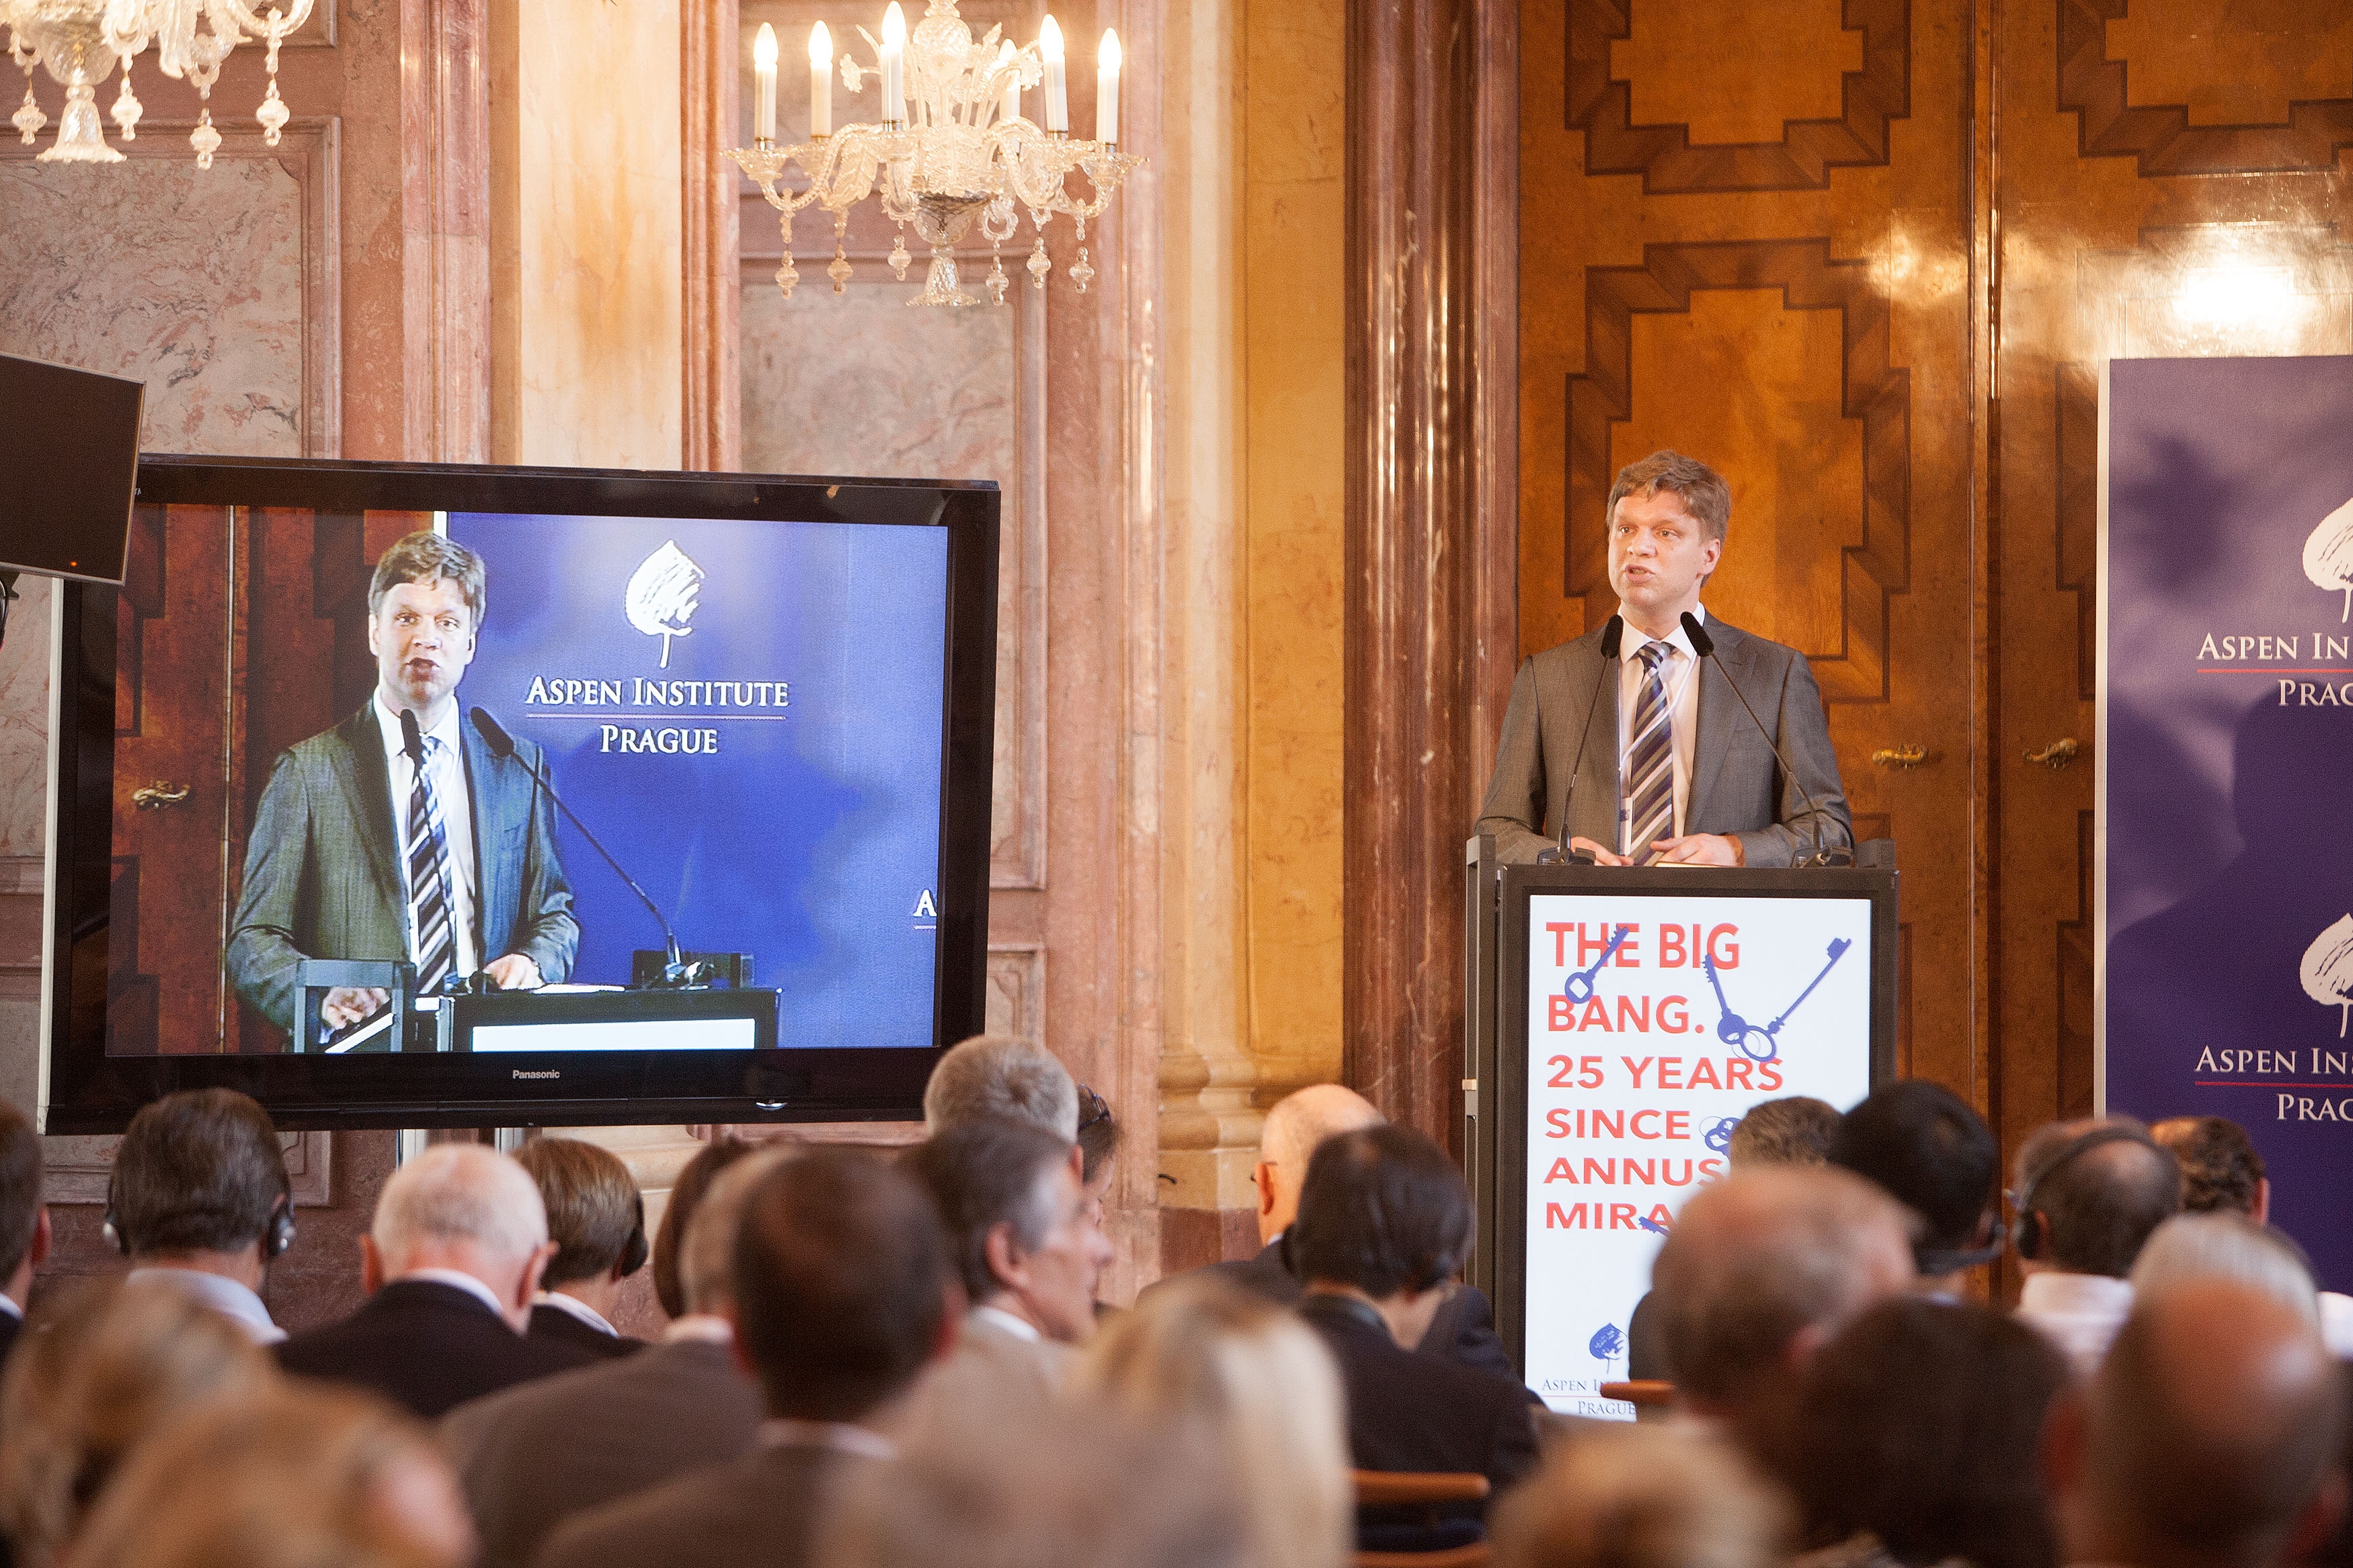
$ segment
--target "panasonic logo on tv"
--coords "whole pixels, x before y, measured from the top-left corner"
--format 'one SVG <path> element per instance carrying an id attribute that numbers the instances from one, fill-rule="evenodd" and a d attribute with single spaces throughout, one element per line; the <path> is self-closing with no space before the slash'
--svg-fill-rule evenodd
<path id="1" fill-rule="evenodd" d="M 561 1069 L 531 1070 L 512 1069 L 512 1077 L 515 1079 L 538 1080 L 557 1079 L 561 1078 Z"/>

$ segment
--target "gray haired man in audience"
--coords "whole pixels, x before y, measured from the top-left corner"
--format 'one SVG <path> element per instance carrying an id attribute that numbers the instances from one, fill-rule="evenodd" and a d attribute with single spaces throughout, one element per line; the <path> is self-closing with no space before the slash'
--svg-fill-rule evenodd
<path id="1" fill-rule="evenodd" d="M 734 1357 L 733 1257 L 741 1214 L 753 1188 L 788 1153 L 770 1148 L 744 1157 L 723 1170 L 670 1234 L 685 1237 L 676 1264 L 689 1314 L 672 1323 L 662 1343 L 638 1354 L 524 1384 L 459 1406 L 439 1424 L 442 1447 L 461 1479 L 481 1542 L 481 1568 L 525 1568 L 546 1536 L 565 1519 L 702 1466 L 735 1458 L 754 1448 L 764 1413 L 760 1394 Z"/>
<path id="2" fill-rule="evenodd" d="M 1058 1058 L 1034 1043 L 1015 1037 L 982 1035 L 966 1039 L 946 1052 L 934 1068 L 923 1097 L 926 1134 L 933 1137 L 950 1125 L 989 1117 L 1028 1123 L 1058 1134 L 1064 1142 L 1075 1145 L 1080 1114 L 1077 1083 Z"/>
<path id="3" fill-rule="evenodd" d="M 2346 1413 L 2338 1370 L 2311 1323 L 2293 1308 L 2255 1288 L 2219 1279 L 2168 1286 L 2135 1306 L 2091 1383 L 2060 1397 L 2045 1426 L 2042 1463 L 2068 1562 L 2148 1568 L 2262 1568 L 2303 1559 L 2333 1528 L 2345 1507 L 2345 1478 L 2337 1466 Z"/>
<path id="4" fill-rule="evenodd" d="M 107 1219 L 115 1241 L 132 1264 L 132 1278 L 181 1290 L 238 1323 L 257 1343 L 270 1344 L 285 1339 L 260 1297 L 269 1266 L 293 1236 L 290 1179 L 274 1124 L 259 1102 L 231 1089 L 176 1091 L 145 1106 L 133 1118 L 119 1148 L 110 1181 Z"/>
<path id="5" fill-rule="evenodd" d="M 2124 1117 L 2049 1124 L 2031 1133 L 2018 1152 L 2012 1201 L 2017 1223 L 2011 1237 L 2025 1278 L 2016 1315 L 2051 1338 L 2086 1374 L 2095 1368 L 2131 1308 L 2133 1292 L 2127 1279 L 2145 1242 L 2180 1206 L 2181 1183 L 2178 1163 L 2138 1123 Z"/>
<path id="6" fill-rule="evenodd" d="M 585 1354 L 560 1342 L 526 1338 L 523 1331 L 546 1264 L 554 1253 L 539 1194 L 529 1174 L 510 1157 L 476 1143 L 434 1145 L 396 1171 L 380 1194 L 369 1235 L 362 1238 L 362 1282 L 371 1298 L 350 1317 L 296 1336 L 278 1348 L 280 1363 L 289 1373 L 369 1386 L 428 1420 L 471 1398 L 585 1363 Z"/>

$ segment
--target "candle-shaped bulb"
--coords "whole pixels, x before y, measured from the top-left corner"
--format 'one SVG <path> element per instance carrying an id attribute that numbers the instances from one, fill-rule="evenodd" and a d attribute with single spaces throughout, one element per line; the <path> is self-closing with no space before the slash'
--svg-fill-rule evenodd
<path id="1" fill-rule="evenodd" d="M 1119 141 L 1119 95 L 1122 50 L 1115 30 L 1107 28 L 1103 36 L 1098 54 L 1097 141 L 1109 144 Z"/>
<path id="2" fill-rule="evenodd" d="M 1042 58 L 1049 64 L 1060 64 L 1065 57 L 1061 32 L 1050 13 L 1043 19 L 1039 36 L 1039 47 Z"/>
<path id="3" fill-rule="evenodd" d="M 760 69 L 773 69 L 778 60 L 778 47 L 775 32 L 772 25 L 763 22 L 756 36 L 754 51 L 755 65 Z"/>
<path id="4" fill-rule="evenodd" d="M 820 21 L 812 26 L 808 46 L 808 57 L 812 66 L 829 69 L 833 58 L 833 50 L 828 31 L 824 22 Z M 766 33 L 766 25 L 763 24 L 763 34 Z"/>
<path id="5" fill-rule="evenodd" d="M 1017 51 L 1009 40 L 1003 40 L 1000 46 L 996 67 L 1000 73 L 1000 95 L 999 118 L 1001 122 L 1009 122 L 1018 118 L 1020 89 Z"/>
<path id="6" fill-rule="evenodd" d="M 1107 69 L 1115 73 L 1119 70 L 1123 62 L 1122 50 L 1115 29 L 1106 28 L 1099 47 L 1099 68 Z"/>
<path id="7" fill-rule="evenodd" d="M 1068 132 L 1067 100 L 1063 40 L 1059 26 L 1049 13 L 1041 24 L 1039 47 L 1044 64 L 1044 128 L 1050 132 Z"/>
<path id="8" fill-rule="evenodd" d="M 776 130 L 776 91 L 777 45 L 773 26 L 763 22 L 755 37 L 754 51 L 755 69 L 754 120 L 755 138 L 763 142 L 774 142 Z"/>
<path id="9" fill-rule="evenodd" d="M 903 14 L 897 0 L 892 0 L 884 14 L 880 60 L 882 97 L 882 119 L 887 123 L 896 125 L 906 120 L 904 97 L 903 59 L 906 28 Z"/>
<path id="10" fill-rule="evenodd" d="M 906 37 L 906 26 L 902 11 L 898 0 L 891 0 L 883 17 L 882 38 L 884 44 L 894 47 L 903 45 Z"/>
<path id="11" fill-rule="evenodd" d="M 820 20 L 811 29 L 808 45 L 811 92 L 811 134 L 813 138 L 828 136 L 830 132 L 831 68 L 833 61 L 833 49 L 828 30 Z"/>

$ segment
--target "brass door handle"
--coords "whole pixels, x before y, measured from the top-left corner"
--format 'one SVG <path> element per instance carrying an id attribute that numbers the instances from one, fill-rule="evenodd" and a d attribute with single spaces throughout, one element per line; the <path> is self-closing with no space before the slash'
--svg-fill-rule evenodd
<path id="1" fill-rule="evenodd" d="M 1871 753 L 1870 762 L 1879 767 L 1908 770 L 1922 765 L 1931 759 L 1927 749 L 1915 745 L 1898 748 L 1883 748 Z"/>
<path id="2" fill-rule="evenodd" d="M 185 784 L 174 784 L 164 780 L 158 780 L 152 784 L 133 790 L 132 799 L 135 808 L 142 810 L 160 810 L 179 805 L 186 800 L 192 793 L 192 786 Z"/>
<path id="3" fill-rule="evenodd" d="M 2072 737 L 2065 737 L 2055 741 L 2041 751 L 2026 752 L 2023 759 L 2031 763 L 2042 764 L 2055 772 L 2067 766 L 2078 756 L 2080 749 L 2077 741 Z"/>

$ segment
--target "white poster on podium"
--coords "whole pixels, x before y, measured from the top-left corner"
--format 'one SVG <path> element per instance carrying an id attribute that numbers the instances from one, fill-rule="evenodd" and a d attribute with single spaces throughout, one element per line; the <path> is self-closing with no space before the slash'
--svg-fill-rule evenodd
<path id="1" fill-rule="evenodd" d="M 1528 1384 L 1556 1412 L 1631 1419 L 1632 1406 L 1599 1397 L 1600 1384 L 1629 1377 L 1627 1331 L 1633 1307 L 1650 1287 L 1651 1262 L 1684 1201 L 1724 1171 L 1731 1130 L 1754 1103 L 1791 1095 L 1811 1095 L 1843 1111 L 1868 1093 L 1871 1055 L 1872 905 L 1868 898 L 1593 893 L 1533 893 L 1529 902 L 1525 1366 Z"/>

